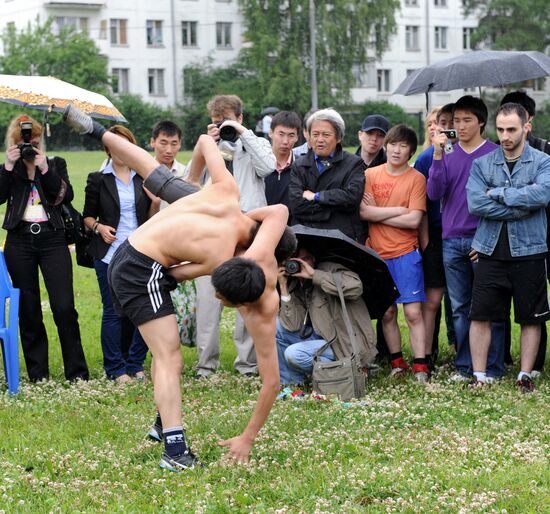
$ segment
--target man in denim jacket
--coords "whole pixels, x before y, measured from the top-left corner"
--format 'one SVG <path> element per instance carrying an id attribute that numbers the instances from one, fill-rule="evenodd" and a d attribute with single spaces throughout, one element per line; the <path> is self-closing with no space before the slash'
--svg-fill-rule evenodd
<path id="1" fill-rule="evenodd" d="M 522 391 L 529 392 L 534 389 L 531 374 L 540 339 L 541 324 L 550 318 L 550 309 L 547 296 L 545 258 L 547 251 L 546 237 L 547 227 L 545 208 L 550 199 L 550 156 L 530 147 L 526 141 L 530 128 L 527 111 L 520 104 L 506 103 L 497 110 L 496 127 L 501 147 L 493 152 L 474 161 L 467 187 L 469 212 L 481 218 L 472 245 L 479 258 L 472 294 L 470 335 L 472 359 L 476 384 L 481 385 L 487 383 L 486 370 L 487 356 L 490 339 L 490 322 L 504 320 L 507 315 L 510 299 L 514 300 L 515 321 L 521 325 L 521 364 L 517 384 Z"/>

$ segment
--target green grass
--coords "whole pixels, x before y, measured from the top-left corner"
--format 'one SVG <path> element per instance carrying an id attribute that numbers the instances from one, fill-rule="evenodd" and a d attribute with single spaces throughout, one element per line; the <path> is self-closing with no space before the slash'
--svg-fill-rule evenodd
<path id="1" fill-rule="evenodd" d="M 369 382 L 365 399 L 345 405 L 337 401 L 292 400 L 278 401 L 254 448 L 252 462 L 247 466 L 230 465 L 219 458 L 224 454 L 215 442 L 237 434 L 247 423 L 261 382 L 239 377 L 231 370 L 235 352 L 232 342 L 233 311 L 226 311 L 222 321 L 222 371 L 210 380 L 197 382 L 192 379 L 195 349 L 182 349 L 186 366 L 182 379 L 184 422 L 194 449 L 206 467 L 179 475 L 158 470 L 161 447 L 144 439 L 154 415 L 151 384 L 117 385 L 104 379 L 99 334 L 101 305 L 94 271 L 75 266 L 75 290 L 85 352 L 92 375 L 90 382 L 71 385 L 64 382 L 59 344 L 45 293 L 43 297 L 45 319 L 50 339 L 50 368 L 53 380 L 32 386 L 24 379 L 17 397 L 8 396 L 3 385 L 0 394 L 0 513 L 92 512 L 310 513 L 387 512 L 550 512 L 550 397 L 549 376 L 546 372 L 535 395 L 522 396 L 514 388 L 515 366 L 503 382 L 481 391 L 444 383 L 451 370 L 452 355 L 441 335 L 442 367 L 431 383 L 423 387 L 410 381 L 389 384 L 386 369 Z M 98 169 L 103 153 L 65 153 L 76 197 L 75 205 L 81 208 L 87 172 Z M 408 336 L 401 318 L 405 352 L 409 347 Z M 516 329 L 514 336 L 514 356 L 518 354 Z M 22 375 L 27 375 L 21 358 Z"/>

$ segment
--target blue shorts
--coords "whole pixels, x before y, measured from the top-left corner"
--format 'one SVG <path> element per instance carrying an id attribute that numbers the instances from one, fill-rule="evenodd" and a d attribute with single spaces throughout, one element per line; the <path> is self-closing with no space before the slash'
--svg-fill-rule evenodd
<path id="1" fill-rule="evenodd" d="M 399 298 L 396 299 L 394 303 L 399 304 L 403 304 L 417 302 L 425 302 L 424 277 L 422 262 L 422 258 L 418 250 L 414 250 L 404 255 L 393 259 L 385 260 L 391 275 L 400 294 Z"/>

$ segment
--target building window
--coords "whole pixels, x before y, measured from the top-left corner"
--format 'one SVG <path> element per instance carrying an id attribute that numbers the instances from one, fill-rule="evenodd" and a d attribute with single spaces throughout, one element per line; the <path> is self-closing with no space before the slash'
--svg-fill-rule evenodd
<path id="1" fill-rule="evenodd" d="M 227 22 L 216 22 L 216 46 L 219 48 L 231 48 L 231 30 L 232 24 Z"/>
<path id="2" fill-rule="evenodd" d="M 197 47 L 197 21 L 182 21 L 182 46 L 187 47 Z"/>
<path id="3" fill-rule="evenodd" d="M 439 7 L 447 7 L 447 0 L 434 0 L 434 6 Z"/>
<path id="4" fill-rule="evenodd" d="M 438 26 L 434 28 L 434 44 L 436 49 L 442 50 L 446 50 L 448 47 L 447 39 L 448 27 Z"/>
<path id="5" fill-rule="evenodd" d="M 407 7 L 418 7 L 418 0 L 404 0 L 404 5 Z"/>
<path id="6" fill-rule="evenodd" d="M 110 39 L 111 45 L 127 45 L 127 19 L 110 19 Z"/>
<path id="7" fill-rule="evenodd" d="M 377 92 L 390 92 L 391 87 L 390 80 L 390 75 L 391 71 L 388 69 L 378 69 L 377 72 Z"/>
<path id="8" fill-rule="evenodd" d="M 355 87 L 362 88 L 376 88 L 376 70 L 374 61 L 369 61 L 362 67 L 355 65 L 352 66 L 352 73 L 354 77 L 355 81 Z"/>
<path id="9" fill-rule="evenodd" d="M 472 38 L 475 28 L 465 27 L 463 29 L 463 49 L 466 50 L 471 50 L 472 48 Z"/>
<path id="10" fill-rule="evenodd" d="M 414 26 L 409 25 L 405 27 L 406 46 L 406 50 L 420 50 L 419 43 L 419 26 Z"/>
<path id="11" fill-rule="evenodd" d="M 111 72 L 111 86 L 113 93 L 118 94 L 125 93 L 129 93 L 129 69 L 125 68 L 113 68 Z"/>
<path id="12" fill-rule="evenodd" d="M 152 47 L 159 47 L 163 45 L 162 20 L 146 20 L 146 28 L 147 46 Z"/>
<path id="13" fill-rule="evenodd" d="M 165 95 L 164 80 L 164 69 L 148 69 L 148 89 L 150 95 Z"/>
<path id="14" fill-rule="evenodd" d="M 407 69 L 406 71 L 406 75 L 407 77 L 413 73 L 417 71 L 417 69 Z"/>
<path id="15" fill-rule="evenodd" d="M 77 17 L 59 16 L 55 18 L 55 24 L 58 35 L 64 28 L 68 27 L 72 28 L 76 32 L 88 32 L 88 18 L 84 17 Z"/>

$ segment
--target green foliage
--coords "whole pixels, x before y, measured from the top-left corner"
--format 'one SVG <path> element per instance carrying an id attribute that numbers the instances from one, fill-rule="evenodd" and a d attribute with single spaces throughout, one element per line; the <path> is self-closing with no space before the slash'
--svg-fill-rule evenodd
<path id="1" fill-rule="evenodd" d="M 550 102 L 548 102 L 541 106 L 537 106 L 537 110 L 536 115 L 533 121 L 533 134 L 543 139 L 550 140 Z"/>
<path id="2" fill-rule="evenodd" d="M 256 73 L 263 105 L 276 105 L 282 109 L 292 109 L 303 113 L 310 108 L 310 37 L 309 33 L 308 0 L 288 0 L 283 2 L 272 0 L 239 0 L 246 26 L 245 37 L 249 44 L 242 50 L 240 58 L 246 67 Z M 319 105 L 329 105 L 349 101 L 349 91 L 355 82 L 352 72 L 355 66 L 362 70 L 370 59 L 380 55 L 386 46 L 388 38 L 396 29 L 394 13 L 401 3 L 397 0 L 375 0 L 367 2 L 360 0 L 316 0 L 317 54 L 317 72 Z"/>
<path id="3" fill-rule="evenodd" d="M 403 123 L 414 129 L 419 135 L 423 133 L 423 121 L 419 121 L 418 117 L 407 113 L 404 109 L 397 105 L 386 101 L 368 101 L 361 105 L 348 105 L 339 107 L 338 110 L 344 119 L 346 126 L 346 134 L 343 141 L 345 147 L 352 146 L 358 146 L 357 132 L 360 128 L 363 120 L 366 116 L 373 114 L 379 114 L 385 116 L 390 122 L 392 126 L 398 124 Z"/>
<path id="4" fill-rule="evenodd" d="M 101 93 L 107 92 L 109 81 L 107 66 L 107 61 L 101 54 L 92 39 L 85 33 L 78 33 L 68 26 L 55 35 L 52 29 L 53 19 L 49 18 L 42 26 L 37 19 L 35 26 L 30 24 L 24 29 L 19 31 L 13 26 L 8 26 L 2 34 L 3 54 L 0 58 L 0 69 L 2 74 L 36 75 L 50 75 L 78 86 Z"/>
<path id="5" fill-rule="evenodd" d="M 153 126 L 159 121 L 169 119 L 177 123 L 179 122 L 175 117 L 174 112 L 168 109 L 163 109 L 157 105 L 146 102 L 136 95 L 122 95 L 113 99 L 117 107 L 124 115 L 128 122 L 127 127 L 132 131 L 140 146 L 146 146 L 149 142 Z"/>
<path id="6" fill-rule="evenodd" d="M 547 0 L 465 0 L 465 10 L 467 14 L 474 13 L 479 17 L 479 27 L 474 33 L 472 41 L 475 46 L 483 43 L 496 50 L 537 50 L 545 52 L 550 44 L 550 10 Z"/>

